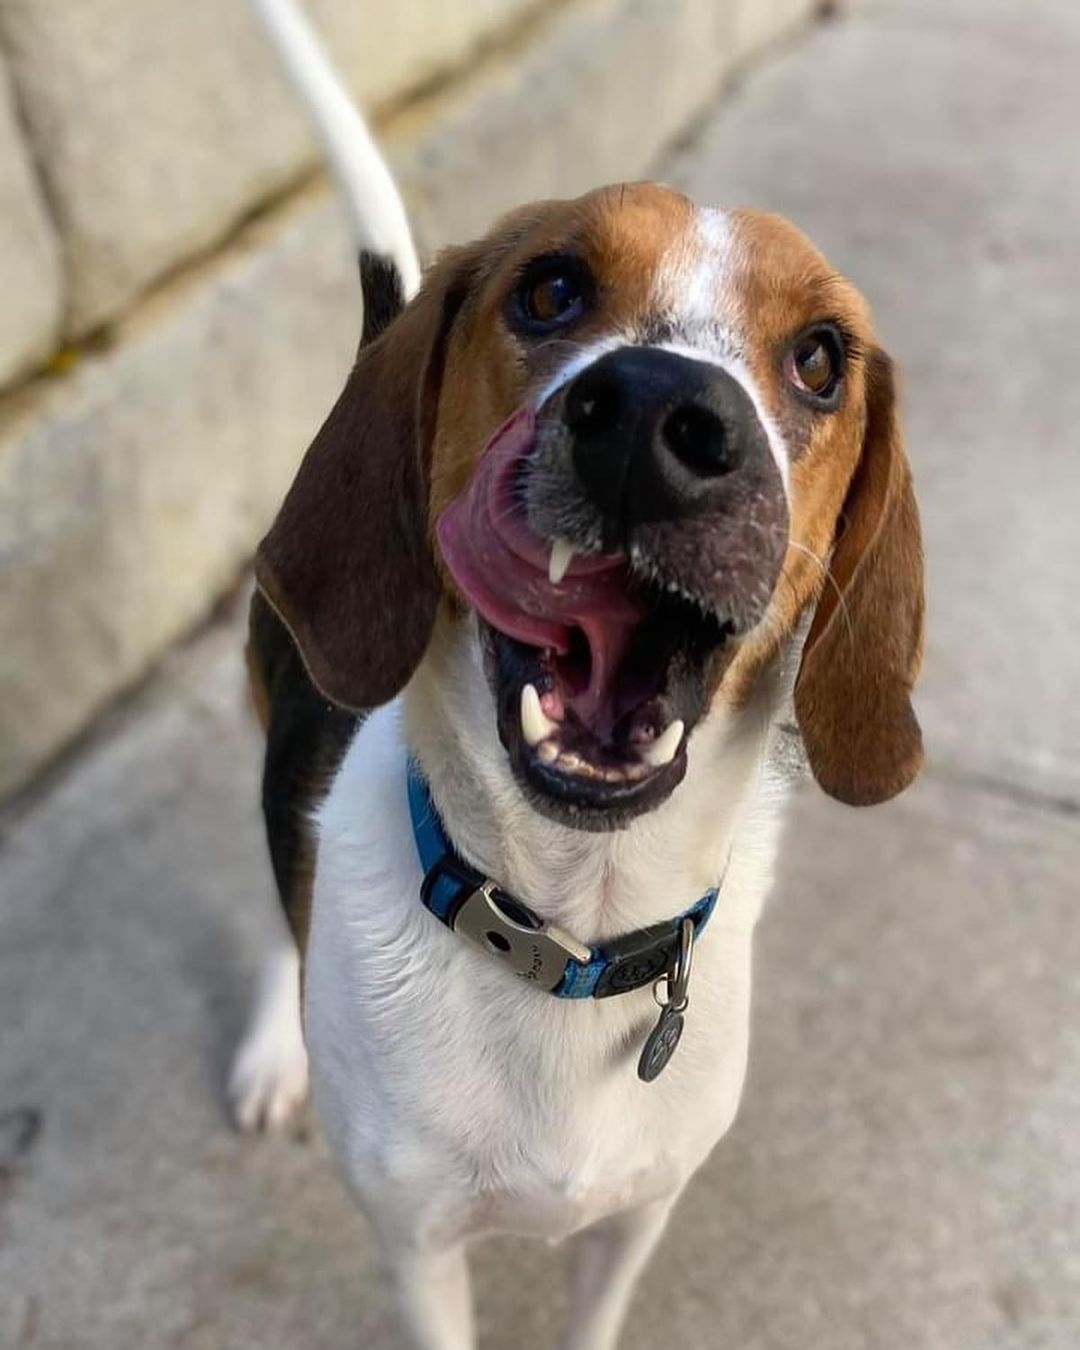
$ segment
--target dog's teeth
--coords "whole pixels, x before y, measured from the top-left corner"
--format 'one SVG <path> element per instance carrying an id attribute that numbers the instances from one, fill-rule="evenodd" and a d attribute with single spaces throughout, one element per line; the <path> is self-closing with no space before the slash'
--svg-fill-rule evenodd
<path id="1" fill-rule="evenodd" d="M 533 684 L 527 682 L 522 689 L 520 709 L 522 733 L 527 744 L 531 747 L 536 747 L 550 736 L 558 729 L 558 724 L 548 719 L 542 710 L 538 692 Z"/>
<path id="2" fill-rule="evenodd" d="M 552 544 L 549 565 L 549 581 L 556 586 L 561 583 L 573 559 L 575 550 L 573 544 L 562 538 L 557 538 Z"/>
<path id="3" fill-rule="evenodd" d="M 548 764 L 552 764 L 559 757 L 560 751 L 558 746 L 554 740 L 546 740 L 537 747 L 537 755 L 541 762 Z"/>
<path id="4" fill-rule="evenodd" d="M 674 759 L 682 740 L 685 726 L 681 719 L 675 719 L 665 730 L 643 753 L 643 758 L 650 767 L 659 768 L 669 763 Z"/>

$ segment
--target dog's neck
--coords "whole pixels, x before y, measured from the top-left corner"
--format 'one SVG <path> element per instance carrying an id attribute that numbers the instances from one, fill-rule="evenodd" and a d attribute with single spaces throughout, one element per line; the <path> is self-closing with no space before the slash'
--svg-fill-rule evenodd
<path id="1" fill-rule="evenodd" d="M 723 876 L 736 838 L 753 829 L 752 812 L 759 803 L 764 762 L 777 700 L 777 681 L 761 680 L 752 704 L 735 711 L 718 706 L 696 730 L 689 745 L 687 775 L 664 804 L 618 831 L 591 833 L 547 819 L 529 804 L 514 778 L 496 731 L 493 699 L 484 674 L 478 639 L 470 623 L 443 619 L 425 660 L 405 694 L 406 733 L 411 751 L 417 756 L 453 844 L 466 858 L 541 914 L 587 943 L 636 929 L 684 911 Z"/>

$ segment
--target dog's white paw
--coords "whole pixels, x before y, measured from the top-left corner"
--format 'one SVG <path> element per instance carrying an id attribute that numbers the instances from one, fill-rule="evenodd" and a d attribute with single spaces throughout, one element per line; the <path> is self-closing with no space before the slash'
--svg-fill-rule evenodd
<path id="1" fill-rule="evenodd" d="M 302 1037 L 299 1001 L 299 969 L 295 951 L 274 953 L 262 973 L 251 1022 L 235 1056 L 227 1088 L 234 1124 L 244 1132 L 284 1129 L 306 1101 L 309 1090 L 308 1060 Z"/>

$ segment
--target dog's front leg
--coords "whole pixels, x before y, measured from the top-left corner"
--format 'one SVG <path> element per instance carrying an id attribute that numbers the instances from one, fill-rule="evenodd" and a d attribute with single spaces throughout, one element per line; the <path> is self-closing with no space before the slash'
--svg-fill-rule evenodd
<path id="1" fill-rule="evenodd" d="M 664 1231 L 675 1197 L 671 1196 L 607 1218 L 575 1235 L 570 1242 L 574 1273 L 570 1328 L 564 1350 L 614 1350 L 624 1321 L 636 1281 Z"/>
<path id="2" fill-rule="evenodd" d="M 412 1350 L 476 1350 L 469 1271 L 464 1243 L 459 1242 L 450 1246 L 435 1248 L 410 1244 L 390 1243 L 383 1250 L 390 1284 Z"/>

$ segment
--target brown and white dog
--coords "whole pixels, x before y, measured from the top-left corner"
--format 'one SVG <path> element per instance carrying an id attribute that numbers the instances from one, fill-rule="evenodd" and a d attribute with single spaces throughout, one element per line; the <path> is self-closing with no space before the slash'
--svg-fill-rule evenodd
<path id="1" fill-rule="evenodd" d="M 700 207 L 660 185 L 625 184 L 513 211 L 483 240 L 446 251 L 399 314 L 412 262 L 399 216 L 352 194 L 362 240 L 392 240 L 365 257 L 366 341 L 259 554 L 249 653 L 253 687 L 268 733 L 264 802 L 277 879 L 303 961 L 305 1034 L 316 1107 L 339 1164 L 374 1226 L 411 1343 L 423 1350 L 469 1350 L 474 1345 L 464 1251 L 471 1237 L 509 1230 L 579 1243 L 568 1350 L 611 1350 L 632 1289 L 680 1191 L 733 1121 L 745 1073 L 753 929 L 770 883 L 783 790 L 771 761 L 778 719 L 791 692 L 810 767 L 826 792 L 852 805 L 879 802 L 901 791 L 920 769 L 922 740 L 908 699 L 920 660 L 923 600 L 919 524 L 888 359 L 877 345 L 863 299 L 791 224 L 771 215 Z M 275 960 L 231 1083 L 238 1119 L 246 1126 L 280 1123 L 307 1090 L 294 954 Z M 532 925 L 580 962 L 634 940 L 668 943 L 659 975 L 642 968 L 610 997 L 556 998 L 499 950 Z M 467 897 L 491 916 L 492 932 L 453 931 L 426 909 L 407 783 L 411 760 L 460 865 L 486 880 Z M 333 149 L 336 134 L 317 91 L 336 88 L 286 0 L 259 0 L 293 50 L 294 72 Z M 662 1001 L 685 993 L 695 952 L 683 1037 L 657 1082 L 634 1072 Z M 681 915 L 717 886 L 720 894 L 707 932 Z"/>

